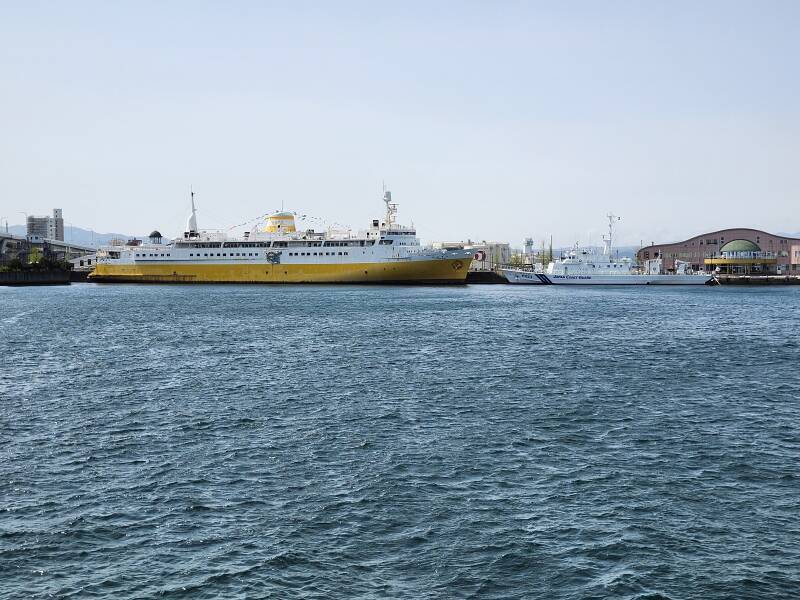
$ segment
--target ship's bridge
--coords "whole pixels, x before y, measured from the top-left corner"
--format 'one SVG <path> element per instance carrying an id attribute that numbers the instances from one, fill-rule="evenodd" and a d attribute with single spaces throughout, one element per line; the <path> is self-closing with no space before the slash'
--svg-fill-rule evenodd
<path id="1" fill-rule="evenodd" d="M 407 227 L 395 224 L 392 224 L 391 227 L 381 229 L 384 235 L 393 236 L 412 236 L 416 235 L 416 231 L 411 227 Z"/>
<path id="2" fill-rule="evenodd" d="M 420 245 L 414 228 L 400 225 L 393 223 L 389 226 L 381 229 L 376 233 L 376 237 L 382 238 L 380 244 L 392 244 L 395 246 L 418 246 Z"/>

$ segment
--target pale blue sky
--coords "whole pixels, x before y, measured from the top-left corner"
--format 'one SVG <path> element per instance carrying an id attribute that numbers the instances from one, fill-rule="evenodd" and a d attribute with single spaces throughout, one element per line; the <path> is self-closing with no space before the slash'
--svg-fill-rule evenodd
<path id="1" fill-rule="evenodd" d="M 281 206 L 360 228 L 381 211 L 380 185 L 385 178 L 399 203 L 401 221 L 414 221 L 424 239 L 500 239 L 519 245 L 527 234 L 540 239 L 553 233 L 557 245 L 598 237 L 609 209 L 622 216 L 620 242 L 674 239 L 728 226 L 752 226 L 772 230 L 800 231 L 800 2 L 484 2 L 128 2 L 4 2 L 0 8 L 0 216 L 22 223 L 21 211 L 45 213 L 62 206 L 68 222 L 102 231 L 147 232 L 156 227 L 169 235 L 183 230 L 189 184 L 197 190 L 200 226 L 226 226 Z"/>

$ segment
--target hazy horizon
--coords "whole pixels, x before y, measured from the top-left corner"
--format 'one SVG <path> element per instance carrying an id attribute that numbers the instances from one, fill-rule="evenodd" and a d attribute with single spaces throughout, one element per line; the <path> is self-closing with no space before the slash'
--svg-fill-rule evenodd
<path id="1" fill-rule="evenodd" d="M 0 103 L 0 216 L 13 224 L 25 221 L 20 213 L 45 214 L 60 206 L 68 223 L 105 232 L 182 231 L 189 211 L 189 185 L 196 189 L 200 227 L 226 227 L 281 207 L 359 229 L 382 212 L 381 181 L 392 190 L 402 223 L 414 222 L 423 240 L 499 240 L 520 246 L 524 237 L 553 238 L 556 245 L 598 242 L 609 210 L 623 217 L 618 229 L 619 244 L 677 241 L 705 231 L 742 226 L 787 233 L 800 230 L 797 214 L 800 138 L 796 58 L 800 53 L 800 4 L 789 2 L 552 3 L 324 4 L 303 2 L 287 5 L 186 3 L 109 5 L 101 3 L 39 4 L 9 4 L 0 23 L 0 69 L 4 83 Z"/>

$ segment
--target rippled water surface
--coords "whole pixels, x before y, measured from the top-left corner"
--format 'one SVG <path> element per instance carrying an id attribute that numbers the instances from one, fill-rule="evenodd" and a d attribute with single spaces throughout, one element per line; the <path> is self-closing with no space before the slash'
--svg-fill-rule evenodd
<path id="1" fill-rule="evenodd" d="M 0 597 L 17 598 L 642 598 L 791 598 L 800 591 L 800 288 L 623 289 L 491 286 L 456 288 L 376 287 L 99 286 L 80 284 L 62 288 L 0 288 Z"/>

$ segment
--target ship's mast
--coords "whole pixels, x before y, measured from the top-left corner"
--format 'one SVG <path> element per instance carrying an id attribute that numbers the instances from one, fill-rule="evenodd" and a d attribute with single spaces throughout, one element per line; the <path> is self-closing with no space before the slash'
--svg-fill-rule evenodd
<path id="1" fill-rule="evenodd" d="M 393 203 L 392 200 L 391 192 L 387 190 L 384 183 L 383 188 L 384 193 L 383 200 L 386 205 L 385 227 L 388 228 L 395 223 L 394 217 L 397 212 L 397 204 Z"/>
<path id="2" fill-rule="evenodd" d="M 609 212 L 606 216 L 608 220 L 608 236 L 603 236 L 604 248 L 604 252 L 607 256 L 611 257 L 613 250 L 613 230 L 615 222 L 622 219 L 618 216 L 614 215 L 613 213 Z"/>

